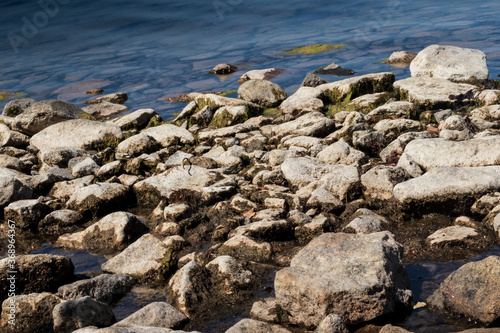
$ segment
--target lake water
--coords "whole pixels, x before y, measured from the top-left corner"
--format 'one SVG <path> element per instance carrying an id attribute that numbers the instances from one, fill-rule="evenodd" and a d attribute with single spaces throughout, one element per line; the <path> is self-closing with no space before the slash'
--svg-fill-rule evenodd
<path id="1" fill-rule="evenodd" d="M 126 92 L 129 96 L 128 106 L 132 111 L 141 108 L 154 108 L 166 119 L 183 108 L 183 103 L 167 103 L 160 97 L 195 91 L 218 91 L 238 89 L 238 77 L 249 69 L 282 68 L 287 71 L 272 80 L 285 88 L 289 94 L 295 91 L 307 73 L 333 62 L 362 74 L 392 70 L 398 79 L 409 76 L 409 71 L 378 63 L 394 51 L 403 50 L 417 52 L 429 45 L 438 43 L 480 49 L 487 54 L 491 79 L 500 75 L 500 36 L 498 29 L 499 0 L 438 0 L 405 1 L 399 0 L 308 1 L 288 0 L 271 3 L 261 0 L 124 1 L 57 0 L 24 1 L 4 0 L 0 3 L 0 90 L 23 93 L 38 100 L 59 98 L 77 103 L 87 99 L 81 92 L 89 88 L 104 88 L 107 93 Z M 344 48 L 314 55 L 285 55 L 285 50 L 305 45 L 318 43 L 347 44 Z M 225 81 L 206 73 L 215 65 L 223 62 L 237 64 L 240 70 Z M 330 75 L 331 81 L 341 78 Z"/>

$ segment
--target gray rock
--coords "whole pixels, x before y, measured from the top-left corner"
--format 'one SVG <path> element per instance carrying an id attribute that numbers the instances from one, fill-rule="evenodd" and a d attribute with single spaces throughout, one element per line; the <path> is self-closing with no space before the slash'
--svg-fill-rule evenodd
<path id="1" fill-rule="evenodd" d="M 496 233 L 498 238 L 500 238 L 500 214 L 497 214 L 494 219 L 492 225 L 493 223 L 493 228 L 495 232 Z"/>
<path id="2" fill-rule="evenodd" d="M 119 175 L 122 165 L 121 161 L 117 160 L 112 162 L 105 164 L 99 168 L 95 174 L 98 179 L 103 180 L 107 179 L 113 176 Z"/>
<path id="3" fill-rule="evenodd" d="M 385 166 L 376 166 L 361 176 L 361 183 L 363 187 L 363 192 L 366 197 L 377 200 L 389 200 L 393 199 L 393 192 L 394 186 L 407 180 L 410 179 L 410 174 L 404 169 L 400 167 L 389 166 Z"/>
<path id="4" fill-rule="evenodd" d="M 189 331 L 189 332 L 178 330 L 174 330 L 166 328 L 155 327 L 145 326 L 136 326 L 134 327 L 112 327 L 99 329 L 95 328 L 83 328 L 75 331 L 72 333 L 201 333 L 197 331 Z"/>
<path id="5" fill-rule="evenodd" d="M 238 83 L 242 84 L 243 83 L 248 80 L 269 80 L 275 77 L 285 71 L 284 69 L 268 68 L 269 69 L 253 70 L 249 71 L 245 73 L 239 78 Z"/>
<path id="6" fill-rule="evenodd" d="M 425 139 L 433 137 L 428 131 L 423 131 L 421 132 L 412 132 L 401 134 L 397 139 L 393 141 L 382 150 L 379 155 L 384 163 L 389 162 L 394 163 L 393 157 L 397 156 L 398 160 L 400 155 L 402 155 L 407 144 L 411 141 L 417 139 Z M 392 159 L 390 162 L 388 159 Z"/>
<path id="7" fill-rule="evenodd" d="M 35 199 L 31 199 L 29 200 L 21 200 L 10 203 L 7 207 L 4 208 L 4 218 L 10 220 L 15 221 L 16 227 L 22 230 L 28 230 L 37 231 L 38 224 L 49 211 L 49 207 L 43 203 Z"/>
<path id="8" fill-rule="evenodd" d="M 314 332 L 315 333 L 350 333 L 341 317 L 335 314 L 330 314 L 324 318 L 318 326 Z"/>
<path id="9" fill-rule="evenodd" d="M 213 117 L 213 110 L 208 106 L 206 106 L 194 114 L 192 115 L 190 119 L 192 124 L 196 124 L 200 126 L 205 127 L 209 125 Z"/>
<path id="10" fill-rule="evenodd" d="M 3 116 L 14 117 L 21 113 L 22 113 L 28 109 L 31 105 L 37 102 L 36 100 L 29 98 L 23 98 L 19 99 L 15 99 L 7 103 L 4 108 L 2 114 Z"/>
<path id="11" fill-rule="evenodd" d="M 493 192 L 495 193 L 485 195 L 480 198 L 475 202 L 471 208 L 471 212 L 482 217 L 486 216 L 491 211 L 497 206 L 500 205 L 500 193 L 498 192 Z"/>
<path id="12" fill-rule="evenodd" d="M 72 174 L 76 177 L 78 178 L 90 175 L 95 175 L 100 168 L 100 166 L 91 158 L 89 157 L 78 163 L 72 167 Z"/>
<path id="13" fill-rule="evenodd" d="M 83 149 L 63 147 L 58 147 L 60 148 L 47 149 L 41 152 L 40 157 L 41 161 L 49 165 L 54 166 L 66 167 L 71 159 L 79 157 L 87 157 L 91 156 L 91 153 Z"/>
<path id="14" fill-rule="evenodd" d="M 123 135 L 119 127 L 111 124 L 82 119 L 76 119 L 72 120 L 64 121 L 48 127 L 34 135 L 29 142 L 43 152 L 48 149 L 59 148 L 71 148 L 94 149 L 100 146 L 104 146 L 116 145 L 123 139 Z M 58 137 L 58 141 L 53 139 Z"/>
<path id="15" fill-rule="evenodd" d="M 48 100 L 34 103 L 24 112 L 16 116 L 13 121 L 12 126 L 13 129 L 29 135 L 33 135 L 54 124 L 68 120 L 78 118 L 85 114 L 78 106 L 68 102 L 56 100 Z"/>
<path id="16" fill-rule="evenodd" d="M 401 101 L 394 101 L 396 102 L 391 102 L 380 106 L 369 112 L 366 116 L 370 123 L 376 123 L 383 119 L 391 119 L 400 118 L 404 117 L 405 118 L 414 111 L 414 104 L 409 102 Z"/>
<path id="17" fill-rule="evenodd" d="M 34 293 L 26 295 L 19 295 L 6 299 L 2 304 L 2 309 L 0 325 L 0 331 L 5 332 L 29 333 L 36 332 L 47 332 L 52 330 L 52 312 L 54 307 L 62 301 L 59 298 L 50 293 L 44 292 L 42 293 Z M 9 307 L 12 303 L 15 308 L 14 321 L 16 326 L 12 326 L 9 323 L 11 312 Z"/>
<path id="18" fill-rule="evenodd" d="M 435 108 L 451 107 L 462 102 L 467 102 L 473 97 L 473 93 L 477 88 L 473 85 L 462 83 L 454 83 L 445 79 L 424 77 L 412 77 L 394 82 L 394 89 L 402 95 L 406 97 L 407 101 L 422 105 L 428 105 L 428 107 Z"/>
<path id="19" fill-rule="evenodd" d="M 101 216 L 111 211 L 115 211 L 121 208 L 126 208 L 129 201 L 129 190 L 127 186 L 121 184 L 111 183 L 97 183 L 91 185 L 79 188 L 72 194 L 66 204 L 66 208 L 74 210 L 94 216 Z"/>
<path id="20" fill-rule="evenodd" d="M 406 119 L 385 119 L 378 122 L 374 127 L 374 129 L 382 134 L 387 140 L 391 141 L 395 139 L 404 133 L 415 132 L 423 130 L 421 123 L 418 121 Z"/>
<path id="21" fill-rule="evenodd" d="M 219 108 L 223 107 L 236 106 L 244 106 L 248 109 L 251 114 L 256 114 L 261 113 L 262 109 L 259 105 L 241 99 L 233 98 L 226 97 L 213 94 L 202 94 L 197 96 L 194 101 L 198 109 L 201 109 L 205 106 L 210 106 L 214 111 Z"/>
<path id="22" fill-rule="evenodd" d="M 405 51 L 396 51 L 391 54 L 387 61 L 389 64 L 394 65 L 398 67 L 406 67 L 410 65 L 410 64 L 417 55 L 416 53 Z"/>
<path id="23" fill-rule="evenodd" d="M 26 165 L 18 158 L 3 154 L 0 154 L 0 167 L 8 168 L 22 172 L 26 169 Z"/>
<path id="24" fill-rule="evenodd" d="M 237 69 L 237 67 L 229 64 L 223 63 L 224 64 L 219 64 L 215 66 L 212 70 L 209 71 L 210 74 L 219 75 L 225 75 L 230 74 L 236 71 Z"/>
<path id="25" fill-rule="evenodd" d="M 229 255 L 236 258 L 247 260 L 251 260 L 259 262 L 263 262 L 271 260 L 272 251 L 272 247 L 269 243 L 265 242 L 260 243 L 249 237 L 241 235 L 236 235 L 227 241 L 218 249 L 218 253 L 222 255 Z"/>
<path id="26" fill-rule="evenodd" d="M 351 164 L 356 166 L 361 165 L 363 161 L 367 159 L 365 154 L 362 152 L 353 148 L 343 140 L 341 140 L 332 144 L 326 148 L 316 155 L 316 158 L 333 163 L 338 164 Z"/>
<path id="27" fill-rule="evenodd" d="M 8 262 L 11 258 L 0 259 L 0 281 L 1 285 L 6 286 L 10 285 L 7 279 L 9 276 L 7 272 L 13 270 L 17 271 L 16 280 L 16 294 L 24 294 L 47 291 L 55 291 L 59 286 L 69 282 L 73 279 L 74 267 L 71 259 L 63 256 L 43 254 L 38 254 L 34 255 L 15 255 L 15 268 L 11 267 L 12 262 Z M 7 299 L 7 289 L 2 288 L 0 291 L 0 300 Z"/>
<path id="28" fill-rule="evenodd" d="M 301 87 L 293 94 L 283 101 L 279 107 L 279 110 L 286 114 L 296 115 L 302 112 L 322 112 L 325 106 L 321 98 L 322 96 L 322 91 L 318 88 L 322 86 L 321 85 L 315 88 L 311 87 Z"/>
<path id="29" fill-rule="evenodd" d="M 247 106 L 225 106 L 219 108 L 214 114 L 210 123 L 210 127 L 220 128 L 229 126 L 233 126 L 245 122 L 249 117 L 249 110 Z"/>
<path id="30" fill-rule="evenodd" d="M 153 109 L 140 109 L 131 113 L 115 119 L 108 121 L 112 124 L 118 126 L 123 130 L 138 129 L 138 130 L 146 127 L 150 120 L 154 117 L 160 117 Z"/>
<path id="31" fill-rule="evenodd" d="M 280 333 L 291 333 L 290 331 L 279 325 L 275 325 L 260 321 L 256 320 L 248 319 L 242 319 L 237 323 L 226 331 L 226 333 L 236 333 L 257 332 Z"/>
<path id="32" fill-rule="evenodd" d="M 72 332 L 80 328 L 88 326 L 106 327 L 111 325 L 117 321 L 110 306 L 106 304 L 97 301 L 88 296 L 64 302 L 55 306 L 53 311 L 54 329 L 54 333 L 67 333 Z"/>
<path id="33" fill-rule="evenodd" d="M 354 99 L 345 106 L 348 108 L 354 107 L 358 110 L 370 110 L 375 108 L 386 102 L 387 98 L 387 92 L 380 92 L 382 93 L 365 94 Z"/>
<path id="34" fill-rule="evenodd" d="M 381 232 L 364 235 L 356 235 L 340 233 L 332 233 L 324 234 L 314 239 L 293 257 L 290 267 L 277 271 L 275 281 L 275 288 L 277 303 L 290 314 L 290 322 L 309 327 L 316 327 L 328 314 L 336 314 L 343 318 L 347 326 L 365 322 L 383 315 L 391 314 L 400 307 L 410 307 L 413 295 L 409 289 L 410 282 L 403 265 L 401 264 L 402 246 L 395 241 L 393 235 L 387 232 Z"/>
<path id="35" fill-rule="evenodd" d="M 480 261 L 468 263 L 461 267 L 446 278 L 436 291 L 426 300 L 431 309 L 450 314 L 458 315 L 472 321 L 478 321 L 483 325 L 488 325 L 498 320 L 500 316 L 500 305 L 498 301 L 500 294 L 500 258 L 497 256 L 490 256 Z"/>
<path id="36" fill-rule="evenodd" d="M 471 79 L 483 80 L 488 78 L 489 73 L 486 61 L 486 56 L 481 50 L 470 49 L 453 46 L 432 45 L 419 52 L 415 59 L 411 62 L 410 69 L 412 77 L 427 77 L 452 80 L 455 81 L 465 81 Z"/>
<path id="37" fill-rule="evenodd" d="M 301 156 L 300 153 L 295 150 L 283 149 L 274 149 L 265 154 L 263 158 L 262 157 L 262 161 L 270 165 L 271 166 L 275 166 L 280 165 L 288 158 L 292 158 Z"/>
<path id="38" fill-rule="evenodd" d="M 354 196 L 358 192 L 360 185 L 360 176 L 357 168 L 350 165 L 345 165 L 340 164 L 336 165 L 332 165 L 330 169 L 327 174 L 321 177 L 318 182 L 318 186 L 323 187 L 328 191 L 334 194 L 342 201 Z"/>
<path id="39" fill-rule="evenodd" d="M 318 69 L 313 72 L 314 73 L 325 75 L 346 76 L 352 75 L 356 73 L 353 70 L 349 69 L 345 69 L 334 63 L 322 67 Z"/>
<path id="40" fill-rule="evenodd" d="M 252 221 L 260 221 L 270 219 L 278 219 L 285 215 L 285 211 L 282 209 L 271 208 L 269 209 L 265 209 L 257 211 L 257 213 L 252 217 Z"/>
<path id="41" fill-rule="evenodd" d="M 90 185 L 94 182 L 94 176 L 87 176 L 85 177 L 76 179 L 67 181 L 68 180 L 57 182 L 49 193 L 49 196 L 66 201 L 71 197 L 76 190 Z"/>
<path id="42" fill-rule="evenodd" d="M 243 268 L 243 267 L 237 260 L 230 256 L 219 256 L 208 263 L 206 267 L 211 273 L 212 279 L 216 284 L 221 282 L 224 286 L 222 291 L 227 294 L 231 294 L 235 292 L 240 288 L 251 285 L 252 279 L 252 272 Z"/>
<path id="43" fill-rule="evenodd" d="M 271 323 L 279 323 L 281 320 L 278 306 L 275 298 L 265 298 L 261 300 L 254 302 L 250 311 L 250 316 L 254 319 Z"/>
<path id="44" fill-rule="evenodd" d="M 451 226 L 438 230 L 429 236 L 426 241 L 431 248 L 438 248 L 443 247 L 449 245 L 466 244 L 470 242 L 475 243 L 481 236 L 476 229 L 470 227 L 458 226 Z"/>
<path id="45" fill-rule="evenodd" d="M 332 232 L 333 230 L 332 221 L 326 217 L 321 214 L 312 219 L 311 222 L 295 227 L 295 235 L 298 240 L 302 242 L 307 242 L 317 237 L 325 232 Z"/>
<path id="46" fill-rule="evenodd" d="M 149 128 L 141 132 L 151 137 L 162 145 L 162 146 L 167 147 L 172 144 L 178 142 L 186 144 L 194 142 L 194 137 L 190 132 L 183 128 L 170 124 L 166 124 L 158 126 Z"/>
<path id="47" fill-rule="evenodd" d="M 480 130 L 495 129 L 500 128 L 500 105 L 492 105 L 479 108 L 475 109 L 471 111 L 471 117 L 470 119 L 472 124 Z"/>
<path id="48" fill-rule="evenodd" d="M 332 132 L 335 128 L 335 124 L 333 120 L 324 116 L 324 114 L 317 112 L 311 112 L 300 117 L 295 120 L 284 123 L 273 127 L 272 131 L 274 136 L 283 137 L 289 135 L 298 135 L 318 137 L 323 137 Z"/>
<path id="49" fill-rule="evenodd" d="M 299 187 L 304 187 L 310 183 L 318 180 L 325 175 L 345 167 L 346 166 L 338 166 L 316 158 L 304 157 L 300 157 L 296 158 L 288 158 L 282 163 L 281 168 L 283 175 L 291 186 Z"/>
<path id="50" fill-rule="evenodd" d="M 304 79 L 301 85 L 301 87 L 316 87 L 323 84 L 327 83 L 329 82 L 316 75 L 312 73 L 308 73 Z"/>
<path id="51" fill-rule="evenodd" d="M 156 277 L 159 270 L 170 263 L 172 251 L 161 240 L 150 234 L 145 234 L 140 238 L 129 246 L 121 253 L 110 259 L 101 266 L 103 272 L 118 274 L 127 274 L 139 278 L 145 278 Z"/>
<path id="52" fill-rule="evenodd" d="M 59 297 L 65 300 L 74 300 L 85 296 L 89 296 L 98 301 L 110 305 L 120 300 L 132 287 L 136 280 L 130 276 L 122 274 L 102 274 L 98 276 L 90 279 L 81 280 L 59 287 L 57 294 Z"/>
<path id="53" fill-rule="evenodd" d="M 10 203 L 19 200 L 27 199 L 31 199 L 33 194 L 33 190 L 29 187 L 24 184 L 18 179 L 12 176 L 0 176 L 0 187 L 3 191 L 0 191 L 0 207 L 5 207 Z"/>
<path id="54" fill-rule="evenodd" d="M 106 102 L 111 103 L 120 104 L 124 104 L 128 99 L 128 97 L 126 93 L 112 93 L 114 94 L 109 94 L 95 98 L 95 99 L 85 101 L 83 104 L 98 104 Z"/>
<path id="55" fill-rule="evenodd" d="M 392 324 L 388 324 L 383 326 L 379 333 L 412 333 L 400 327 L 391 325 Z"/>
<path id="56" fill-rule="evenodd" d="M 58 238 L 57 243 L 62 246 L 72 249 L 90 250 L 113 251 L 122 250 L 140 237 L 147 231 L 147 227 L 133 214 L 125 212 L 114 212 L 104 217 L 84 230 L 76 233 L 62 235 Z"/>
<path id="57" fill-rule="evenodd" d="M 344 231 L 352 231 L 358 234 L 366 234 L 379 232 L 384 231 L 388 227 L 389 223 L 386 218 L 375 213 L 367 209 L 363 208 L 362 209 L 358 209 L 354 215 L 354 219 L 344 228 Z"/>
<path id="58" fill-rule="evenodd" d="M 265 80 L 249 80 L 240 85 L 238 92 L 238 98 L 260 105 L 266 108 L 270 108 L 278 106 L 287 96 L 284 90 L 278 85 L 272 82 Z"/>
<path id="59" fill-rule="evenodd" d="M 42 219 L 38 225 L 39 229 L 46 232 L 51 231 L 60 231 L 70 227 L 78 225 L 84 222 L 83 217 L 80 213 L 76 211 L 65 209 L 54 211 L 48 214 Z"/>
<path id="60" fill-rule="evenodd" d="M 337 212 L 341 211 L 344 207 L 344 203 L 335 195 L 327 190 L 323 187 L 317 187 L 311 194 L 306 204 L 306 208 L 316 208 L 321 210 L 319 211 L 332 212 Z"/>
<path id="61" fill-rule="evenodd" d="M 6 146 L 23 148 L 29 145 L 29 137 L 22 133 L 16 131 L 12 131 L 7 125 L 0 123 L 0 147 L 8 147 Z"/>
<path id="62" fill-rule="evenodd" d="M 174 329 L 183 327 L 189 320 L 185 315 L 166 302 L 153 302 L 113 325 L 113 327 L 129 327 L 144 326 L 168 328 Z"/>
<path id="63" fill-rule="evenodd" d="M 166 207 L 165 206 L 164 215 L 165 220 L 170 221 L 179 221 L 183 219 L 188 218 L 193 212 L 193 211 L 190 206 L 189 206 L 185 204 L 171 204 Z"/>
<path id="64" fill-rule="evenodd" d="M 252 124 L 239 124 L 236 125 L 218 129 L 208 129 L 200 131 L 198 135 L 199 140 L 209 140 L 213 139 L 233 136 L 239 133 L 244 133 L 257 130 L 259 129 L 259 126 Z"/>
<path id="65" fill-rule="evenodd" d="M 276 220 L 269 218 L 256 222 L 255 222 L 238 227 L 229 234 L 229 237 L 240 235 L 256 239 L 268 241 L 289 240 L 293 237 L 293 231 L 292 224 L 285 220 Z"/>
<path id="66" fill-rule="evenodd" d="M 156 151 L 159 146 L 157 141 L 150 136 L 144 133 L 140 133 L 126 139 L 118 144 L 116 148 L 116 152 L 121 154 L 125 154 L 131 156 L 137 156 L 141 155 L 145 153 L 150 153 Z"/>
<path id="67" fill-rule="evenodd" d="M 90 105 L 82 108 L 83 111 L 91 115 L 96 119 L 102 120 L 109 119 L 113 118 L 122 113 L 129 111 L 129 108 L 123 105 L 110 102 L 106 101 L 101 101 L 101 102 Z"/>
<path id="68" fill-rule="evenodd" d="M 380 132 L 373 130 L 369 129 L 365 130 L 354 131 L 352 135 L 352 141 L 355 148 L 360 150 L 364 152 L 370 156 L 377 156 L 384 147 L 386 146 L 387 140 Z"/>

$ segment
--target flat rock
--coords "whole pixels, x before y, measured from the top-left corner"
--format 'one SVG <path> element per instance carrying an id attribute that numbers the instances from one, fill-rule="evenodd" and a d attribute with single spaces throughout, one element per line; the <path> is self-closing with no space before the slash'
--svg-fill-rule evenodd
<path id="1" fill-rule="evenodd" d="M 299 157 L 295 158 L 288 158 L 281 164 L 281 170 L 284 176 L 291 186 L 294 186 L 299 188 L 307 185 L 312 182 L 317 181 L 325 175 L 340 169 L 337 165 L 315 158 L 307 157 Z"/>
<path id="2" fill-rule="evenodd" d="M 143 133 L 139 133 L 128 138 L 119 143 L 116 148 L 116 152 L 120 154 L 125 154 L 131 156 L 138 156 L 144 154 L 150 153 L 156 151 L 158 147 L 158 143 L 155 139 L 148 135 Z"/>
<path id="3" fill-rule="evenodd" d="M 382 134 L 387 140 L 391 141 L 395 139 L 404 133 L 411 132 L 415 132 L 423 130 L 421 123 L 418 121 L 407 119 L 385 119 L 378 122 L 374 127 L 374 129 Z"/>
<path id="4" fill-rule="evenodd" d="M 218 253 L 222 255 L 229 255 L 236 258 L 247 260 L 253 260 L 259 262 L 263 262 L 267 261 L 271 259 L 272 252 L 272 248 L 270 244 L 266 242 L 262 242 L 260 243 L 249 237 L 242 235 L 235 235 L 235 236 L 226 241 L 218 250 Z"/>
<path id="5" fill-rule="evenodd" d="M 321 99 L 322 93 L 321 89 L 314 87 L 310 87 L 306 86 L 304 87 L 300 87 L 297 91 L 282 102 L 279 107 L 279 110 L 286 114 L 296 115 L 302 112 L 320 112 L 324 109 L 325 105 Z"/>
<path id="6" fill-rule="evenodd" d="M 318 186 L 324 188 L 338 197 L 342 201 L 354 196 L 359 191 L 360 185 L 360 176 L 357 168 L 351 165 L 335 164 L 331 168 L 328 173 L 321 177 L 318 182 Z"/>
<path id="7" fill-rule="evenodd" d="M 228 137 L 233 136 L 239 133 L 244 133 L 260 129 L 258 125 L 252 124 L 239 124 L 236 125 L 218 129 L 208 129 L 200 131 L 198 135 L 199 140 L 209 140 L 217 138 Z"/>
<path id="8" fill-rule="evenodd" d="M 268 68 L 269 69 L 253 70 L 249 71 L 245 73 L 239 78 L 238 83 L 242 84 L 243 83 L 248 80 L 254 80 L 258 79 L 263 80 L 269 80 L 275 77 L 285 71 L 284 69 Z"/>
<path id="9" fill-rule="evenodd" d="M 101 96 L 91 100 L 87 100 L 81 104 L 100 104 L 104 102 L 119 104 L 124 104 L 128 99 L 128 97 L 126 93 L 112 93 L 114 94 L 109 94 Z"/>
<path id="10" fill-rule="evenodd" d="M 291 333 L 290 331 L 279 325 L 275 325 L 260 321 L 251 319 L 242 319 L 237 323 L 226 331 L 226 333 L 235 333 L 258 332 L 281 333 Z"/>
<path id="11" fill-rule="evenodd" d="M 365 234 L 379 232 L 384 231 L 388 227 L 389 223 L 386 218 L 371 211 L 367 209 L 361 208 L 363 209 L 358 209 L 354 215 L 354 219 L 344 228 L 344 231 L 353 231 L 358 234 Z"/>
<path id="12" fill-rule="evenodd" d="M 185 144 L 194 142 L 194 138 L 192 134 L 187 130 L 183 128 L 170 124 L 164 124 L 159 126 L 148 128 L 140 133 L 147 135 L 151 137 L 162 145 L 162 146 L 167 147 L 172 144 L 178 142 Z"/>
<path id="13" fill-rule="evenodd" d="M 319 112 L 310 112 L 292 121 L 287 122 L 273 127 L 272 132 L 274 136 L 283 137 L 289 135 L 298 135 L 318 137 L 324 137 L 332 132 L 335 128 L 335 124 L 332 119 L 325 117 L 325 115 Z"/>
<path id="14" fill-rule="evenodd" d="M 497 256 L 490 256 L 480 261 L 467 263 L 454 272 L 443 281 L 439 287 L 427 300 L 428 305 L 433 309 L 449 314 L 458 315 L 472 321 L 478 321 L 483 325 L 488 325 L 496 321 L 500 318 L 500 304 L 498 300 L 500 296 L 500 258 Z"/>
<path id="15" fill-rule="evenodd" d="M 108 122 L 114 125 L 119 126 L 122 130 L 139 129 L 146 127 L 149 122 L 153 117 L 157 117 L 158 115 L 155 110 L 151 109 L 140 109 L 138 110 L 118 118 L 114 119 Z"/>
<path id="16" fill-rule="evenodd" d="M 471 116 L 470 119 L 473 125 L 477 127 L 479 130 L 496 129 L 500 128 L 500 105 L 490 105 L 483 107 L 474 109 L 470 112 Z"/>
<path id="17" fill-rule="evenodd" d="M 254 319 L 271 323 L 280 323 L 279 310 L 275 298 L 269 297 L 271 298 L 265 298 L 258 301 L 254 302 L 250 311 L 250 316 Z"/>
<path id="18" fill-rule="evenodd" d="M 389 200 L 393 199 L 393 192 L 394 186 L 409 179 L 410 177 L 406 170 L 400 167 L 392 166 L 386 166 L 382 165 L 380 166 L 376 166 L 361 176 L 361 182 L 363 189 L 364 196 L 377 200 Z"/>
<path id="19" fill-rule="evenodd" d="M 394 101 L 396 102 L 391 102 L 380 106 L 376 108 L 370 112 L 366 115 L 367 118 L 370 123 L 376 123 L 381 120 L 384 119 L 407 118 L 413 111 L 415 107 L 413 103 L 408 102 L 404 101 Z"/>
<path id="20" fill-rule="evenodd" d="M 0 147 L 8 147 L 6 146 L 23 148 L 29 145 L 29 137 L 21 132 L 16 131 L 12 131 L 7 125 L 0 123 Z"/>
<path id="21" fill-rule="evenodd" d="M 314 239 L 293 257 L 290 267 L 277 271 L 275 281 L 276 302 L 290 314 L 290 321 L 306 327 L 316 327 L 328 314 L 336 314 L 343 318 L 347 326 L 369 321 L 383 315 L 391 314 L 401 307 L 405 308 L 411 305 L 412 297 L 409 278 L 401 262 L 402 246 L 395 241 L 393 235 L 387 232 L 381 232 L 364 235 L 356 235 L 340 233 L 326 233 Z"/>
<path id="22" fill-rule="evenodd" d="M 229 238 L 237 235 L 241 235 L 261 240 L 270 241 L 286 240 L 290 240 L 293 236 L 293 229 L 291 224 L 286 220 L 265 219 L 260 221 L 244 225 L 238 227 L 229 234 Z"/>
<path id="23" fill-rule="evenodd" d="M 82 108 L 83 111 L 91 115 L 95 118 L 100 120 L 113 118 L 122 113 L 129 111 L 129 108 L 123 105 L 106 101 L 101 102 L 92 104 L 88 106 Z"/>
<path id="24" fill-rule="evenodd" d="M 52 212 L 46 215 L 38 224 L 39 229 L 45 231 L 45 232 L 53 230 L 56 231 L 60 231 L 70 227 L 78 225 L 84 222 L 83 215 L 76 211 L 65 209 L 60 209 Z"/>
<path id="25" fill-rule="evenodd" d="M 113 327 L 125 327 L 146 326 L 168 328 L 174 329 L 177 328 L 182 328 L 189 320 L 184 314 L 168 303 L 164 302 L 153 302 L 113 325 Z"/>
<path id="26" fill-rule="evenodd" d="M 449 245 L 463 244 L 465 242 L 469 240 L 477 240 L 480 236 L 476 229 L 470 227 L 460 226 L 450 226 L 436 231 L 427 238 L 427 242 L 431 248 L 437 248 Z"/>
<path id="27" fill-rule="evenodd" d="M 94 177 L 89 175 L 85 177 L 69 180 L 60 181 L 54 184 L 54 185 L 49 193 L 49 195 L 55 198 L 60 199 L 65 201 L 68 200 L 77 189 L 85 187 L 90 185 L 94 182 Z"/>
<path id="28" fill-rule="evenodd" d="M 405 51 L 395 51 L 397 52 L 393 52 L 387 60 L 387 64 L 388 63 L 397 67 L 408 67 L 413 60 L 417 55 L 416 53 Z"/>
<path id="29" fill-rule="evenodd" d="M 456 81 L 463 81 L 473 79 L 483 80 L 488 78 L 489 74 L 486 60 L 486 56 L 482 51 L 474 49 L 462 48 L 454 46 L 432 45 L 419 52 L 415 59 L 411 62 L 410 69 L 412 77 L 427 77 L 445 79 Z"/>
<path id="30" fill-rule="evenodd" d="M 197 331 L 188 331 L 174 330 L 166 328 L 155 327 L 145 326 L 137 326 L 133 327 L 111 327 L 99 329 L 95 328 L 83 328 L 75 331 L 72 333 L 202 333 Z"/>
<path id="31" fill-rule="evenodd" d="M 401 135 L 395 140 L 390 143 L 381 151 L 379 155 L 384 163 L 391 163 L 396 164 L 400 157 L 403 153 L 406 146 L 410 141 L 417 139 L 423 139 L 432 138 L 431 132 L 426 131 L 420 132 L 413 132 L 405 133 Z"/>
<path id="32" fill-rule="evenodd" d="M 323 187 L 317 187 L 311 194 L 306 204 L 306 207 L 311 208 L 316 208 L 321 210 L 319 211 L 332 212 L 338 212 L 342 210 L 345 206 L 343 202 L 339 198 L 339 197 L 327 190 Z"/>
<path id="33" fill-rule="evenodd" d="M 66 208 L 89 214 L 93 216 L 101 216 L 111 211 L 115 211 L 121 208 L 126 208 L 129 200 L 129 190 L 127 186 L 115 183 L 98 183 L 79 188 L 72 194 L 66 204 Z"/>
<path id="34" fill-rule="evenodd" d="M 216 282 L 222 282 L 225 287 L 223 287 L 225 293 L 228 294 L 234 293 L 239 288 L 249 286 L 252 281 L 252 272 L 248 270 L 244 269 L 243 265 L 238 262 L 235 258 L 225 255 L 227 256 L 219 256 L 207 264 L 206 267 L 212 274 L 212 279 Z"/>

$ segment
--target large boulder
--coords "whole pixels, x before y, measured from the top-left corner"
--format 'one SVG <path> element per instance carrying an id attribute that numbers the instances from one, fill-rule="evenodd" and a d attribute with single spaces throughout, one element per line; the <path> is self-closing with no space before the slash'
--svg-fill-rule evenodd
<path id="1" fill-rule="evenodd" d="M 182 328 L 189 320 L 184 314 L 168 303 L 164 302 L 153 302 L 113 325 L 115 327 L 126 327 L 145 326 L 169 328 L 173 329 Z"/>
<path id="2" fill-rule="evenodd" d="M 433 309 L 457 316 L 465 317 L 470 322 L 478 322 L 483 325 L 488 325 L 494 322 L 497 322 L 500 317 L 500 304 L 498 300 L 500 299 L 500 257 L 496 256 L 490 256 L 480 261 L 468 263 L 451 274 L 427 300 L 428 305 Z"/>
<path id="3" fill-rule="evenodd" d="M 275 288 L 277 303 L 290 314 L 290 322 L 309 327 L 316 327 L 328 314 L 337 314 L 349 325 L 354 325 L 369 321 L 381 316 L 391 314 L 408 308 L 412 301 L 412 294 L 409 288 L 410 280 L 401 262 L 403 248 L 388 231 L 363 235 L 358 235 L 339 233 L 326 233 L 314 239 L 293 257 L 290 267 L 277 271 L 275 281 Z"/>
<path id="4" fill-rule="evenodd" d="M 8 102 L 5 106 L 2 113 L 3 116 L 14 117 L 21 113 L 25 111 L 33 104 L 37 102 L 36 100 L 29 98 L 22 98 L 20 99 L 15 99 Z"/>
<path id="5" fill-rule="evenodd" d="M 125 185 L 114 183 L 98 183 L 79 188 L 72 194 L 66 204 L 67 208 L 89 214 L 93 216 L 101 216 L 111 211 L 115 211 L 121 208 L 127 208 L 129 201 L 129 188 Z"/>
<path id="6" fill-rule="evenodd" d="M 486 56 L 482 51 L 474 49 L 462 48 L 454 46 L 432 45 L 419 52 L 410 65 L 410 69 L 412 77 L 420 77 L 420 76 L 458 81 L 464 81 L 472 79 L 484 80 L 488 79 L 489 73 L 486 60 Z"/>
<path id="7" fill-rule="evenodd" d="M 55 148 L 68 148 L 95 149 L 100 150 L 109 147 L 115 148 L 124 137 L 119 127 L 111 124 L 95 121 L 83 119 L 75 119 L 58 123 L 48 127 L 34 135 L 29 142 L 42 151 Z"/>
<path id="8" fill-rule="evenodd" d="M 248 80 L 241 85 L 238 90 L 238 98 L 260 105 L 263 107 L 270 108 L 278 106 L 287 97 L 285 91 L 280 86 L 275 83 L 265 80 Z"/>
<path id="9" fill-rule="evenodd" d="M 68 102 L 57 100 L 47 100 L 45 101 L 37 102 L 30 105 L 28 109 L 14 118 L 12 125 L 13 129 L 31 136 L 54 124 L 68 120 L 80 118 L 84 116 L 85 112 L 77 106 Z"/>

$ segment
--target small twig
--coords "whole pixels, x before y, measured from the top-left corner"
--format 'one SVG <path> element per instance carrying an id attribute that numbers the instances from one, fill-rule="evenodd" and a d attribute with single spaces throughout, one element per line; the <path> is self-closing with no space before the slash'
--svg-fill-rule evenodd
<path id="1" fill-rule="evenodd" d="M 187 161 L 188 165 L 189 163 L 188 173 L 191 177 L 193 175 L 190 173 L 192 166 L 192 165 L 188 158 L 184 158 L 182 161 L 182 166 L 184 170 L 184 161 Z"/>

